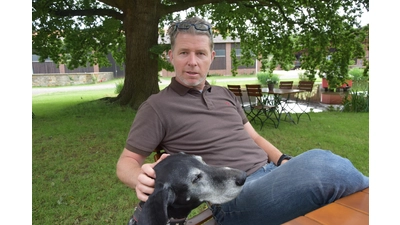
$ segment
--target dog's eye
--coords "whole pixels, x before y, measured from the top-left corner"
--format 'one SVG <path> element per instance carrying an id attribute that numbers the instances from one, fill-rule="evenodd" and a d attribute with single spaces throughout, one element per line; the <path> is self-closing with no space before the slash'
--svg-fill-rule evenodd
<path id="1" fill-rule="evenodd" d="M 202 174 L 197 174 L 193 180 L 192 179 L 192 183 L 196 183 L 202 178 Z"/>

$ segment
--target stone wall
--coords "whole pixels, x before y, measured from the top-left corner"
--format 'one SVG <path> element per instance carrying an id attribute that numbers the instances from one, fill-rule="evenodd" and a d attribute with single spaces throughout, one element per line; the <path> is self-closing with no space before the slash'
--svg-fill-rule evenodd
<path id="1" fill-rule="evenodd" d="M 60 73 L 48 74 L 50 73 L 42 74 L 32 74 L 32 87 L 40 87 L 61 86 L 67 86 L 83 84 L 93 84 L 98 82 L 102 82 L 110 80 L 114 78 L 113 72 L 95 72 L 91 73 Z"/>

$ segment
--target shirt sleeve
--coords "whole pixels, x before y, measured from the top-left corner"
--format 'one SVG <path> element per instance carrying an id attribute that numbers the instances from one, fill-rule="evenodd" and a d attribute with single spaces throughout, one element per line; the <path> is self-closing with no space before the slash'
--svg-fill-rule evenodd
<path id="1" fill-rule="evenodd" d="M 131 151 L 141 155 L 147 156 L 151 154 L 161 142 L 164 135 L 164 128 L 159 117 L 153 107 L 145 101 L 139 108 L 132 124 L 126 143 L 125 148 Z"/>

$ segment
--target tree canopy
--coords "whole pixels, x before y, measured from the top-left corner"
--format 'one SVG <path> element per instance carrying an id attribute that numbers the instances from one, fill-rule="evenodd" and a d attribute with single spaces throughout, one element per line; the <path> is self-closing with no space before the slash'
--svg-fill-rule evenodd
<path id="1" fill-rule="evenodd" d="M 261 61 L 266 69 L 272 69 L 278 64 L 283 65 L 292 64 L 296 53 L 301 53 L 302 68 L 310 71 L 313 76 L 319 71 L 334 82 L 340 83 L 346 79 L 349 61 L 357 57 L 362 58 L 365 52 L 362 44 L 368 33 L 368 28 L 360 28 L 360 20 L 363 9 L 369 10 L 369 0 L 266 0 L 252 1 L 230 0 L 225 1 L 215 0 L 195 0 L 189 1 L 175 0 L 32 0 L 32 41 L 33 53 L 39 55 L 41 60 L 51 58 L 54 62 L 66 64 L 70 69 L 91 64 L 108 65 L 107 54 L 111 53 L 116 61 L 125 65 L 125 78 L 123 90 L 113 101 L 136 108 L 151 95 L 158 92 L 158 72 L 163 68 L 171 69 L 171 65 L 167 63 L 163 54 L 170 46 L 158 42 L 165 36 L 164 29 L 170 22 L 179 19 L 179 14 L 172 13 L 188 9 L 188 16 L 194 15 L 208 19 L 213 25 L 214 35 L 229 36 L 240 41 L 241 60 L 249 63 L 254 56 Z"/>

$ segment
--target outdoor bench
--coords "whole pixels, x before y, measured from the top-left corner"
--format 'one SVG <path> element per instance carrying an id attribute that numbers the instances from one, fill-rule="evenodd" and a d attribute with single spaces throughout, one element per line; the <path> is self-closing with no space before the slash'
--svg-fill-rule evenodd
<path id="1" fill-rule="evenodd" d="M 322 225 L 320 224 L 329 225 L 360 225 L 369 224 L 369 187 L 363 190 L 350 195 L 339 199 L 329 204 L 315 210 L 302 216 L 296 218 L 288 222 L 284 223 L 284 225 Z"/>

